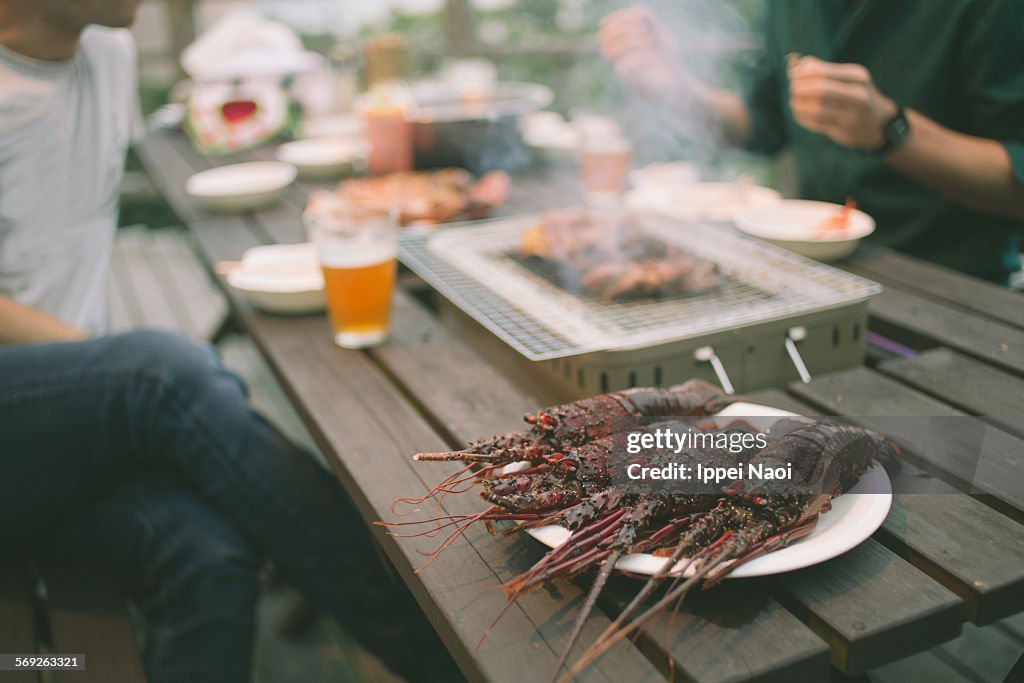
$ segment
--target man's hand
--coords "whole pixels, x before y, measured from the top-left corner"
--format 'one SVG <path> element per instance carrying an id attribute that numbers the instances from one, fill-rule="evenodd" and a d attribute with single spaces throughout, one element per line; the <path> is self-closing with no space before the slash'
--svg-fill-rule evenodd
<path id="1" fill-rule="evenodd" d="M 751 134 L 750 114 L 744 102 L 732 92 L 707 85 L 688 71 L 676 65 L 669 39 L 658 27 L 657 20 L 647 7 L 641 5 L 614 11 L 602 21 L 598 36 L 602 54 L 611 62 L 621 79 L 632 88 L 650 97 L 659 99 L 682 118 L 691 122 L 697 116 L 705 117 L 711 126 L 718 126 L 723 137 L 729 144 L 740 146 L 747 144 Z"/>
<path id="2" fill-rule="evenodd" d="M 646 95 L 664 99 L 678 95 L 678 91 L 683 85 L 677 70 L 671 66 L 670 52 L 651 12 L 642 5 L 614 11 L 603 19 L 598 34 L 598 41 L 603 55 L 613 66 L 619 75 L 629 86 Z"/>
<path id="3" fill-rule="evenodd" d="M 788 70 L 790 86 L 790 103 L 796 122 L 811 131 L 823 134 L 841 146 L 867 150 L 877 150 L 884 145 L 884 124 L 899 111 L 894 102 L 886 97 L 875 87 L 869 71 L 861 65 L 826 62 L 813 57 L 804 57 L 796 61 Z"/>

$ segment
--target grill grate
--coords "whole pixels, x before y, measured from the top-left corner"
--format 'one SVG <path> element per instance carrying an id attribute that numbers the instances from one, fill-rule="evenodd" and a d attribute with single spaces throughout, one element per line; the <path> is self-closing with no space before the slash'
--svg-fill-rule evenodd
<path id="1" fill-rule="evenodd" d="M 430 232 L 405 232 L 399 239 L 399 258 L 445 297 L 530 360 L 546 360 L 599 351 L 633 349 L 702 336 L 863 301 L 881 290 L 879 285 L 739 234 L 725 226 L 685 222 L 659 214 L 640 214 L 640 228 L 652 236 L 717 263 L 725 277 L 724 285 L 713 292 L 686 298 L 608 303 L 596 301 L 570 293 L 511 258 L 524 230 L 536 224 L 538 215 L 489 220 Z"/>

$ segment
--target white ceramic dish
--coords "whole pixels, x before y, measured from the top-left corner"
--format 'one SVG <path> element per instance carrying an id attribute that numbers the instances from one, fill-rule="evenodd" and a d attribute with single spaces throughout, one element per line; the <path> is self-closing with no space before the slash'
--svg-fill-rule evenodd
<path id="1" fill-rule="evenodd" d="M 575 158 L 578 153 L 578 146 L 579 136 L 577 130 L 559 113 L 547 111 L 539 111 L 522 116 L 521 128 L 525 144 L 539 154 L 554 159 L 568 159 Z"/>
<path id="2" fill-rule="evenodd" d="M 784 200 L 773 205 L 755 206 L 746 206 L 736 215 L 736 225 L 741 231 L 810 258 L 822 261 L 834 261 L 846 257 L 855 250 L 860 240 L 874 232 L 876 223 L 868 214 L 855 209 L 851 210 L 847 228 L 838 231 L 820 230 L 821 225 L 844 210 L 842 205 L 806 200 Z"/>
<path id="3" fill-rule="evenodd" d="M 793 571 L 826 561 L 850 550 L 871 536 L 884 522 L 892 503 L 892 488 L 888 475 L 879 464 L 865 473 L 851 490 L 832 500 L 832 510 L 822 515 L 811 533 L 789 546 L 750 561 L 736 569 L 728 578 L 754 577 Z M 757 417 L 774 418 L 794 417 L 793 413 L 757 404 L 738 402 L 715 415 L 720 425 L 727 424 L 729 417 Z M 617 569 L 641 575 L 653 575 L 663 567 L 666 560 L 646 553 L 623 556 L 616 564 Z M 569 538 L 571 532 L 557 524 L 526 531 L 544 545 L 555 548 Z M 686 563 L 680 562 L 676 568 L 681 568 Z"/>
<path id="4" fill-rule="evenodd" d="M 254 210 L 274 203 L 280 196 L 281 192 L 295 180 L 297 173 L 295 166 L 277 161 L 268 161 L 237 164 L 219 167 L 192 175 L 186 182 L 186 192 L 199 200 L 210 210 L 224 212 L 234 212 Z"/>
<path id="5" fill-rule="evenodd" d="M 364 163 L 369 152 L 369 143 L 362 139 L 352 137 L 332 136 L 305 139 L 287 143 L 278 147 L 276 156 L 279 161 L 295 166 L 300 177 L 313 180 L 323 180 L 337 178 Z"/>
<path id="6" fill-rule="evenodd" d="M 323 277 L 315 251 L 311 244 L 259 246 L 246 251 L 241 262 L 226 275 L 228 285 L 244 293 L 253 305 L 266 312 L 284 314 L 302 314 L 322 311 L 325 307 Z"/>
<path id="7" fill-rule="evenodd" d="M 653 208 L 685 220 L 732 221 L 745 208 L 768 206 L 780 203 L 781 195 L 774 190 L 744 182 L 682 182 L 674 183 L 664 180 L 650 184 L 644 184 L 627 193 L 625 199 L 627 206 L 640 209 Z"/>
<path id="8" fill-rule="evenodd" d="M 365 130 L 365 123 L 362 117 L 352 114 L 341 114 L 339 115 L 306 119 L 301 125 L 301 133 L 303 138 L 332 137 L 338 136 L 349 137 L 358 137 L 363 135 Z"/>
<path id="9" fill-rule="evenodd" d="M 631 171 L 629 175 L 630 182 L 634 189 L 647 189 L 678 188 L 682 186 L 700 182 L 700 171 L 696 164 L 684 161 L 671 162 L 653 163 L 641 168 Z"/>

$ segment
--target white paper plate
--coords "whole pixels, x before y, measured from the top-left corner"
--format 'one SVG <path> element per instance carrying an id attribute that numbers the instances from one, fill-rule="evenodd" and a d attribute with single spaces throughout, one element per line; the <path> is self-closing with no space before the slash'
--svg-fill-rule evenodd
<path id="1" fill-rule="evenodd" d="M 818 226 L 845 209 L 842 205 L 806 200 L 784 200 L 772 205 L 746 206 L 736 215 L 736 225 L 741 231 L 810 258 L 822 261 L 831 261 L 841 259 L 853 252 L 860 240 L 875 231 L 875 221 L 867 214 L 858 210 L 851 210 L 847 229 L 839 231 L 820 231 Z"/>
<path id="2" fill-rule="evenodd" d="M 361 138 L 338 136 L 327 136 L 294 141 L 278 146 L 276 156 L 278 160 L 295 166 L 302 177 L 310 179 L 327 179 L 336 178 L 364 162 L 369 152 L 369 143 Z"/>
<path id="3" fill-rule="evenodd" d="M 297 173 L 295 166 L 277 161 L 269 161 L 227 165 L 198 173 L 188 178 L 186 188 L 187 193 L 203 202 L 208 208 L 218 211 L 245 211 L 265 207 L 278 199 L 282 190 L 295 180 Z"/>
<path id="4" fill-rule="evenodd" d="M 662 181 L 651 184 L 643 184 L 625 195 L 626 206 L 639 209 L 653 208 L 685 220 L 733 221 L 744 208 L 768 206 L 778 203 L 782 197 L 779 193 L 769 188 L 742 182 L 681 182 L 674 184 Z"/>
<path id="5" fill-rule="evenodd" d="M 892 503 L 892 488 L 888 475 L 882 466 L 877 465 L 865 473 L 851 490 L 833 499 L 831 511 L 821 515 L 817 524 L 811 533 L 787 547 L 752 560 L 737 568 L 728 578 L 755 577 L 792 571 L 820 563 L 847 552 L 871 536 L 884 522 Z M 636 574 L 655 575 L 664 565 L 667 559 L 644 553 L 624 556 L 616 564 L 616 568 Z M 761 405 L 738 402 L 717 413 L 716 418 L 741 417 L 795 417 L 794 413 Z M 526 530 L 529 534 L 545 545 L 555 548 L 569 538 L 570 532 L 558 524 Z M 719 425 L 726 425 L 729 419 L 719 419 Z"/>
<path id="6" fill-rule="evenodd" d="M 246 251 L 239 266 L 227 274 L 226 281 L 233 288 L 243 292 L 256 307 L 266 312 L 284 314 L 302 314 L 322 311 L 325 307 L 323 276 L 312 244 L 292 244 L 288 245 L 270 245 L 255 247 Z"/>

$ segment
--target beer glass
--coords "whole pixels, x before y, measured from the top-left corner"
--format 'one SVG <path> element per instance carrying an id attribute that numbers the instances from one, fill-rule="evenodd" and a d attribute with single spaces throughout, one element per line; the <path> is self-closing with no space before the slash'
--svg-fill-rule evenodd
<path id="1" fill-rule="evenodd" d="M 579 153 L 580 174 L 585 195 L 590 203 L 605 204 L 617 202 L 626 189 L 629 171 L 632 148 L 628 140 L 619 134 L 595 133 L 587 131 L 581 135 Z"/>
<path id="2" fill-rule="evenodd" d="M 396 266 L 397 213 L 392 210 L 358 207 L 335 200 L 327 211 L 319 201 L 317 210 L 309 210 L 303 216 L 310 239 L 314 246 L 323 271 L 326 303 L 336 345 L 347 348 L 362 348 L 382 343 L 388 335 Z"/>

